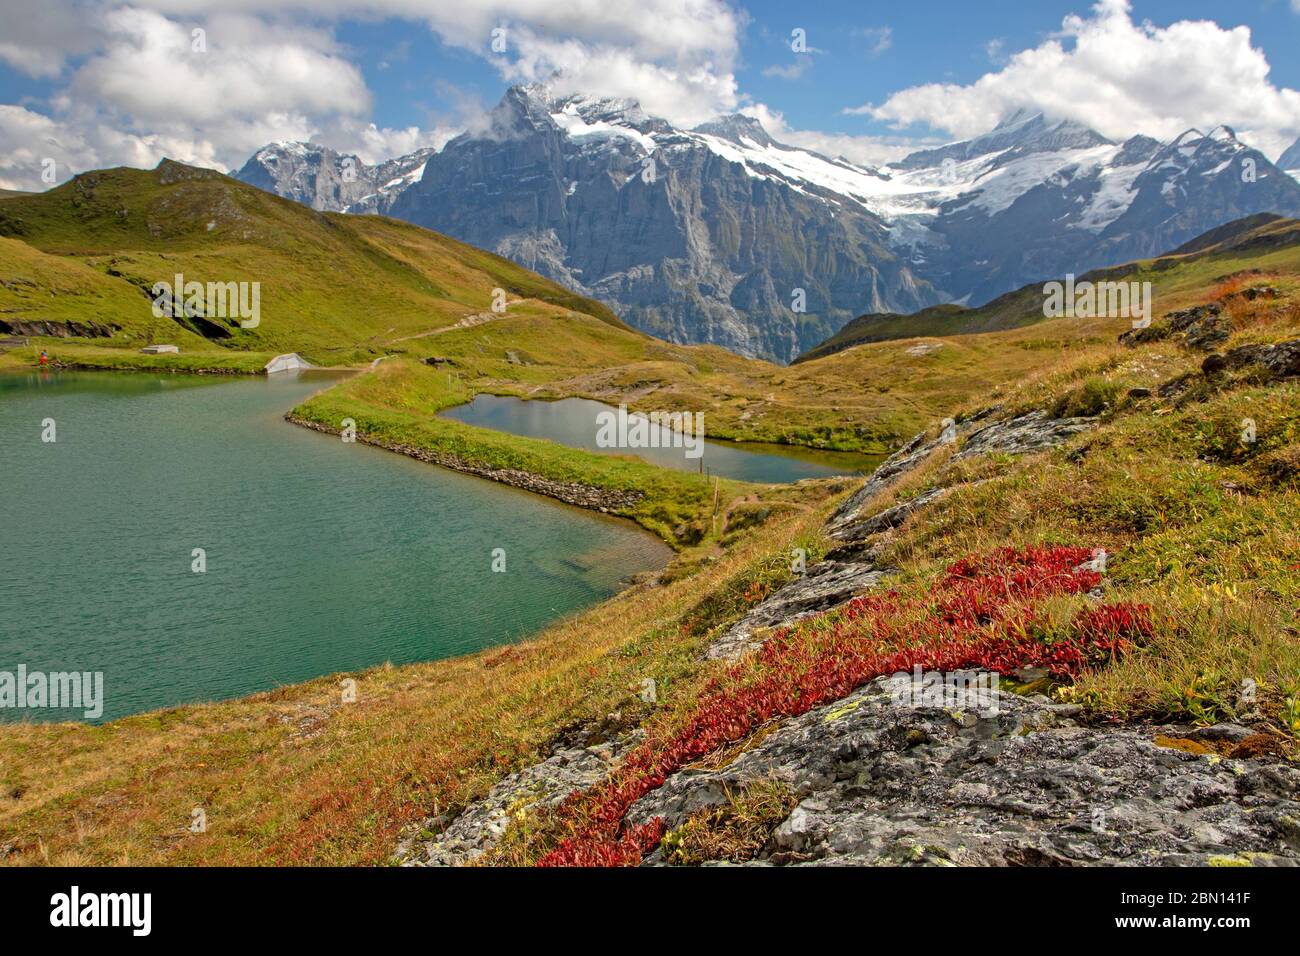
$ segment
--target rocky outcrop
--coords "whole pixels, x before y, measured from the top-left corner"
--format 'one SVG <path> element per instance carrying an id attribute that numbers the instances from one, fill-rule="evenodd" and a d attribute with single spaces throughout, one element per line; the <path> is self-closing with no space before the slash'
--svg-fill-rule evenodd
<path id="1" fill-rule="evenodd" d="M 954 443 L 957 438 L 956 423 L 948 418 L 941 425 L 940 434 L 931 440 L 925 432 L 920 433 L 882 463 L 867 480 L 862 487 L 842 503 L 830 519 L 829 526 L 833 533 L 856 521 L 863 508 L 896 479 L 921 464 L 940 447 Z"/>
<path id="2" fill-rule="evenodd" d="M 1172 337 L 1192 349 L 1205 352 L 1212 351 L 1231 336 L 1233 329 L 1231 319 L 1224 314 L 1220 303 L 1209 303 L 1166 314 L 1161 322 L 1145 328 L 1131 329 L 1118 336 L 1121 342 L 1131 347 L 1166 338 Z"/>
<path id="3" fill-rule="evenodd" d="M 470 462 L 450 454 L 366 435 L 358 432 L 355 438 L 358 442 L 382 448 L 422 461 L 491 480 L 550 497 L 565 503 L 605 513 L 623 512 L 635 506 L 643 496 L 643 492 L 606 489 L 580 483 L 554 480 L 524 470 L 492 468 Z M 324 433 L 337 435 L 341 433 L 340 428 L 309 420 L 287 413 L 285 419 L 294 424 Z"/>
<path id="4" fill-rule="evenodd" d="M 875 588 L 893 571 L 886 569 L 878 569 L 867 561 L 830 559 L 819 563 L 802 575 L 784 586 L 751 610 L 710 646 L 705 656 L 710 659 L 734 659 L 759 646 L 756 634 L 763 629 L 789 625 L 801 619 L 844 604 L 857 595 Z"/>
<path id="5" fill-rule="evenodd" d="M 959 447 L 954 457 L 959 460 L 987 453 L 1024 454 L 1049 448 L 1095 426 L 1095 418 L 1051 418 L 1046 412 L 1038 410 L 1009 419 L 997 419 L 1000 406 L 991 406 L 958 423 L 950 418 L 941 423 L 939 434 L 931 439 L 926 432 L 919 434 L 883 463 L 859 490 L 845 501 L 830 519 L 829 528 L 832 536 L 845 540 L 855 540 L 900 524 L 916 509 L 937 500 L 939 493 L 933 493 L 923 500 L 907 502 L 871 518 L 866 526 L 860 527 L 863 509 L 889 484 L 921 464 L 942 447 L 955 444 Z"/>
<path id="6" fill-rule="evenodd" d="M 892 507 L 883 510 L 860 521 L 854 522 L 836 530 L 833 536 L 843 541 L 859 541 L 884 531 L 900 526 L 913 514 L 938 500 L 946 494 L 949 489 L 943 488 L 934 488 Z"/>
<path id="7" fill-rule="evenodd" d="M 632 731 L 606 739 L 592 741 L 565 739 L 556 742 L 547 758 L 539 763 L 507 776 L 463 813 L 442 815 L 425 820 L 400 842 L 394 856 L 394 863 L 406 866 L 449 866 L 473 863 L 496 843 L 516 812 L 554 806 L 571 792 L 594 786 L 609 773 L 616 759 L 643 737 L 641 731 Z M 569 736 L 586 737 L 586 732 Z"/>
<path id="8" fill-rule="evenodd" d="M 1030 453 L 1055 447 L 1075 435 L 1094 428 L 1096 424 L 1095 418 L 1051 418 L 1045 411 L 1034 411 L 1009 420 L 978 426 L 967 434 L 959 451 L 955 457 L 959 460 L 982 454 L 997 453 L 1017 455 Z"/>
<path id="9" fill-rule="evenodd" d="M 1248 755 L 1268 750 L 1268 738 L 1241 727 L 1226 730 L 1227 742 L 1180 727 L 1085 727 L 1074 722 L 1079 707 L 1000 693 L 995 714 L 898 703 L 887 678 L 878 679 L 841 701 L 790 720 L 721 770 L 682 770 L 633 806 L 627 819 L 633 824 L 662 816 L 671 830 L 697 811 L 718 805 L 750 784 L 774 780 L 787 784 L 802 799 L 758 854 L 758 862 L 875 865 L 1205 865 L 1217 862 L 1300 865 L 1300 769 Z"/>
<path id="10" fill-rule="evenodd" d="M 47 320 L 27 320 L 9 319 L 0 321 L 0 333 L 25 336 L 104 338 L 110 337 L 120 330 L 119 326 L 105 323 Z"/>
<path id="11" fill-rule="evenodd" d="M 1272 377 L 1279 378 L 1300 375 L 1300 339 L 1268 345 L 1248 345 L 1232 349 L 1223 356 L 1225 369 L 1238 370 L 1250 367 L 1262 370 Z"/>
<path id="12" fill-rule="evenodd" d="M 1045 412 L 1036 411 L 1008 419 L 997 419 L 1001 407 L 992 406 L 960 422 L 944 419 L 935 438 L 923 431 L 878 467 L 863 486 L 842 504 L 828 521 L 828 532 L 841 546 L 823 561 L 755 606 L 706 650 L 707 658 L 732 659 L 760 646 L 763 632 L 845 604 L 860 594 L 876 588 L 894 572 L 890 568 L 878 566 L 871 539 L 904 523 L 909 518 L 942 498 L 950 489 L 942 487 L 927 489 L 905 501 L 871 514 L 866 513 L 880 492 L 948 445 L 957 446 L 956 459 L 991 453 L 1022 454 L 1050 448 L 1094 426 L 1094 419 L 1075 418 L 1051 419 Z"/>

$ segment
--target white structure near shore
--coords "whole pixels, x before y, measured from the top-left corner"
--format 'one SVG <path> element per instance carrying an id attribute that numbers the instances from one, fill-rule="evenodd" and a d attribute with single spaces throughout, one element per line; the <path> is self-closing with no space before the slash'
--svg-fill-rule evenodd
<path id="1" fill-rule="evenodd" d="M 142 353 L 154 355 L 159 354 L 178 354 L 180 350 L 178 346 L 170 344 L 152 344 L 141 348 Z"/>
<path id="2" fill-rule="evenodd" d="M 267 363 L 263 370 L 268 374 L 280 372 L 315 368 L 297 353 L 285 353 L 277 356 Z"/>

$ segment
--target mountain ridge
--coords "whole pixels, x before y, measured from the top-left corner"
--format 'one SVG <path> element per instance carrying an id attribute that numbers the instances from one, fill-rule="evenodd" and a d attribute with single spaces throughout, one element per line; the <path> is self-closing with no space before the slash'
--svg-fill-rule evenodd
<path id="1" fill-rule="evenodd" d="M 1118 261 L 1156 256 L 1227 221 L 1260 212 L 1300 216 L 1300 185 L 1226 127 L 1185 133 L 1166 144 L 1138 134 L 1118 144 L 1075 122 L 1021 110 L 981 137 L 915 153 L 892 165 L 873 168 L 779 143 L 755 119 L 735 113 L 683 130 L 645 112 L 634 100 L 558 94 L 543 84 L 508 89 L 485 132 L 463 133 L 426 158 L 420 176 L 394 186 L 380 210 L 497 252 L 587 296 L 606 302 L 637 328 L 672 342 L 720 344 L 740 354 L 789 362 L 864 312 L 909 312 L 946 302 L 981 305 L 1025 284 Z M 260 183 L 282 194 L 302 191 L 293 179 Z"/>

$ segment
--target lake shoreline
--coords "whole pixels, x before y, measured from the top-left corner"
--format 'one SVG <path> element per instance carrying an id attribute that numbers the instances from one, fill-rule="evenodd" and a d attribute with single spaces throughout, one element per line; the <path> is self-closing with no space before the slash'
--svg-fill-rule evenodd
<path id="1" fill-rule="evenodd" d="M 165 356 L 144 356 L 133 351 L 95 347 L 79 343 L 70 343 L 81 354 L 58 356 L 51 351 L 51 363 L 44 368 L 81 371 L 161 372 L 226 377 L 267 377 L 264 362 L 274 357 L 274 353 L 186 353 L 179 360 Z M 896 446 L 842 448 L 790 440 L 786 435 L 774 435 L 767 439 L 745 437 L 737 428 L 714 424 L 707 437 L 708 442 L 755 453 L 786 452 L 797 458 L 800 453 L 857 456 L 867 459 L 867 472 L 895 450 Z M 499 385 L 479 388 L 467 383 L 470 393 L 462 404 L 468 404 L 480 395 L 550 403 L 573 399 L 610 403 L 610 396 L 598 396 L 580 388 L 564 394 L 526 395 Z M 26 346 L 0 352 L 0 371 L 38 370 L 34 355 L 39 352 L 39 346 Z M 314 366 L 315 370 L 358 376 L 373 370 L 375 362 L 356 364 Z M 228 365 L 214 364 L 186 366 L 186 360 L 209 357 L 233 361 Z M 27 350 L 34 352 L 31 364 L 16 359 Z M 632 401 L 625 401 L 631 413 L 646 414 Z M 400 358 L 398 352 L 380 358 Z M 52 350 L 60 347 L 57 342 L 47 346 Z"/>
<path id="2" fill-rule="evenodd" d="M 673 560 L 673 549 L 644 528 L 598 513 L 601 502 L 513 475 L 490 486 L 471 475 L 318 439 L 285 424 L 285 410 L 321 389 L 315 374 L 236 379 L 57 370 L 0 376 L 0 425 L 13 442 L 6 527 L 22 527 L 29 509 L 13 502 L 34 499 L 39 488 L 68 504 L 41 516 L 41 535 L 23 535 L 6 552 L 0 599 L 12 612 L 0 635 L 4 659 L 46 674 L 65 669 L 108 674 L 109 704 L 96 724 L 204 701 L 228 701 L 336 673 L 356 673 L 383 663 L 423 663 L 514 644 L 656 575 Z M 38 620 L 52 631 L 37 649 L 24 647 L 23 623 Z M 184 648 L 194 665 L 159 667 L 161 648 Z M 77 708 L 51 705 L 38 723 L 83 719 Z M 97 568 L 105 595 L 87 593 L 83 580 L 86 567 Z M 37 424 L 57 419 L 57 440 L 43 441 Z"/>
<path id="3" fill-rule="evenodd" d="M 539 474 L 521 469 L 498 469 L 473 464 L 452 454 L 367 435 L 358 431 L 355 438 L 358 442 L 448 469 L 493 481 L 557 500 L 563 503 L 613 516 L 620 516 L 620 509 L 633 508 L 644 496 L 644 492 L 603 489 L 587 484 L 549 479 Z M 289 411 L 283 417 L 291 424 L 326 434 L 342 435 L 341 428 L 300 417 Z"/>

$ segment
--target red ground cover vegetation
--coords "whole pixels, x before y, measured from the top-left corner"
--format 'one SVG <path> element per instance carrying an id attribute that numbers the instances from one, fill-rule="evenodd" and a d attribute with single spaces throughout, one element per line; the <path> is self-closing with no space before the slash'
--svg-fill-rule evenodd
<path id="1" fill-rule="evenodd" d="M 1006 674 L 1021 667 L 1043 667 L 1058 681 L 1071 681 L 1087 668 L 1103 665 L 1151 634 L 1150 614 L 1146 606 L 1123 603 L 1097 605 L 1077 612 L 1064 627 L 1049 627 L 1039 609 L 1045 599 L 1089 592 L 1102 580 L 1097 572 L 1080 568 L 1092 555 L 1084 548 L 1046 547 L 1002 550 L 957 561 L 929 593 L 907 598 L 893 591 L 858 598 L 844 608 L 772 636 L 757 653 L 735 663 L 704 687 L 690 715 L 667 728 L 651 728 L 648 736 L 604 782 L 591 790 L 573 793 L 553 810 L 546 821 L 562 836 L 539 866 L 599 866 L 634 865 L 661 840 L 666 825 L 659 819 L 631 827 L 623 821 L 633 802 L 662 785 L 669 775 L 727 745 L 742 741 L 769 720 L 796 716 L 842 698 L 877 677 L 914 669 L 947 671 L 977 669 Z"/>

